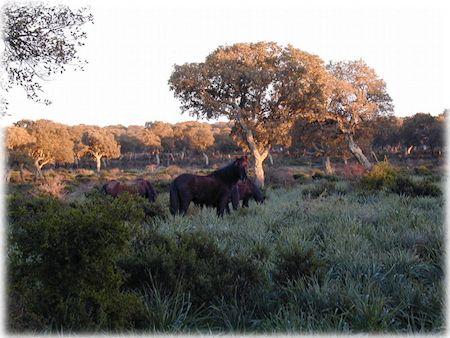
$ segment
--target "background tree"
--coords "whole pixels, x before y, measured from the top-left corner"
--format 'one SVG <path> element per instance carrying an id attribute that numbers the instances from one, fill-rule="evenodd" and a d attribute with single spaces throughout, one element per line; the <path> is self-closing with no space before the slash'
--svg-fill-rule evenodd
<path id="1" fill-rule="evenodd" d="M 128 143 L 121 141 L 121 151 L 126 152 L 130 151 L 134 153 L 139 152 L 155 151 L 161 147 L 161 142 L 159 137 L 154 133 L 142 126 L 129 126 L 126 131 L 120 138 L 128 141 Z"/>
<path id="2" fill-rule="evenodd" d="M 398 118 L 394 116 L 381 116 L 374 119 L 373 123 L 374 135 L 373 144 L 374 148 L 381 149 L 388 149 L 392 152 L 396 152 L 401 144 L 400 129 L 402 121 Z"/>
<path id="3" fill-rule="evenodd" d="M 204 62 L 176 65 L 169 81 L 170 88 L 181 102 L 182 110 L 200 118 L 212 118 L 227 117 L 233 124 L 232 132 L 239 145 L 253 154 L 256 183 L 260 186 L 264 186 L 264 177 L 263 162 L 268 155 L 272 144 L 289 143 L 289 132 L 295 119 L 307 111 L 323 111 L 326 97 L 325 89 L 327 75 L 320 58 L 289 46 L 281 47 L 274 43 L 266 42 L 257 43 L 240 43 L 230 46 L 220 47 L 210 54 Z"/>
<path id="4" fill-rule="evenodd" d="M 329 175 L 333 174 L 334 172 L 330 157 L 333 156 L 342 156 L 346 151 L 346 145 L 343 135 L 337 131 L 336 122 L 329 120 L 322 123 L 318 122 L 310 122 L 305 119 L 298 119 L 292 131 L 292 142 L 291 149 L 297 150 L 301 149 L 316 157 L 321 157 L 323 162 L 324 170 Z"/>
<path id="5" fill-rule="evenodd" d="M 156 121 L 152 122 L 145 122 L 145 128 L 152 134 L 155 139 L 155 141 L 159 139 L 159 143 L 155 142 L 154 146 L 157 165 L 160 166 L 160 158 L 159 154 L 161 150 L 164 150 L 171 154 L 175 147 L 173 126 L 169 123 L 164 122 L 160 121 Z"/>
<path id="6" fill-rule="evenodd" d="M 209 164 L 209 159 L 205 151 L 214 144 L 214 138 L 210 124 L 202 124 L 198 123 L 195 125 L 193 125 L 185 129 L 184 134 L 184 138 L 186 141 L 186 143 L 191 150 L 202 153 L 205 159 L 205 165 L 208 166 Z"/>
<path id="7" fill-rule="evenodd" d="M 326 116 L 320 114 L 319 119 L 324 118 L 330 119 L 337 122 L 338 129 L 345 137 L 351 152 L 360 163 L 367 169 L 371 169 L 371 164 L 354 139 L 356 133 L 361 127 L 363 122 L 372 121 L 378 116 L 386 115 L 393 111 L 392 100 L 386 90 L 385 82 L 377 76 L 374 70 L 366 65 L 361 59 L 357 61 L 353 61 L 330 63 L 327 67 L 330 74 L 330 84 L 331 92 Z"/>
<path id="8" fill-rule="evenodd" d="M 404 144 L 408 149 L 412 149 L 414 147 L 424 146 L 430 148 L 432 153 L 434 149 L 442 147 L 444 135 L 444 123 L 431 115 L 426 113 L 418 113 L 410 117 L 405 118 L 400 131 L 401 138 Z"/>
<path id="9" fill-rule="evenodd" d="M 67 126 L 47 120 L 28 121 L 20 121 L 15 125 L 24 127 L 31 136 L 35 139 L 35 143 L 30 143 L 27 148 L 29 156 L 33 159 L 36 172 L 38 177 L 43 177 L 42 173 L 42 169 L 46 164 L 61 163 L 73 163 L 74 161 L 73 148 L 74 150 L 74 144 L 72 140 Z"/>
<path id="10" fill-rule="evenodd" d="M 116 158 L 120 156 L 120 146 L 116 141 L 113 134 L 104 129 L 98 128 L 90 129 L 85 132 L 82 137 L 82 141 L 85 146 L 84 153 L 92 155 L 96 161 L 97 172 L 100 172 L 101 168 L 101 159 L 104 157 L 112 158 Z"/>
<path id="11" fill-rule="evenodd" d="M 49 6 L 38 3 L 21 5 L 12 2 L 3 7 L 2 12 L 3 32 L 2 36 L 4 43 L 3 64 L 8 77 L 8 83 L 4 89 L 8 90 L 12 85 L 18 85 L 24 88 L 28 98 L 38 102 L 42 101 L 40 95 L 42 91 L 41 80 L 48 80 L 54 74 L 62 73 L 69 67 L 82 70 L 86 62 L 79 58 L 77 48 L 83 45 L 87 35 L 81 28 L 86 22 L 93 22 L 93 17 L 85 7 L 74 11 L 65 5 Z M 45 98 L 44 103 L 49 104 L 49 100 Z"/>
<path id="12" fill-rule="evenodd" d="M 73 151 L 74 161 L 77 167 L 79 167 L 81 158 L 85 155 L 85 146 L 82 140 L 83 135 L 85 131 L 91 128 L 96 128 L 93 126 L 85 125 L 83 124 L 79 124 L 81 125 L 69 126 L 68 128 L 68 132 L 69 130 L 70 137 L 73 143 Z"/>
<path id="13" fill-rule="evenodd" d="M 21 180 L 23 181 L 23 173 L 24 165 L 29 162 L 30 158 L 28 155 L 27 151 L 36 141 L 35 137 L 31 136 L 26 129 L 19 127 L 15 126 L 11 126 L 6 129 L 5 141 L 5 145 L 8 152 L 8 168 L 18 167 L 20 171 Z M 9 181 L 11 170 L 7 170 L 6 180 Z"/>
<path id="14" fill-rule="evenodd" d="M 230 154 L 230 153 L 242 151 L 242 150 L 236 143 L 231 136 L 232 129 L 230 123 L 223 122 L 219 122 L 214 124 L 212 129 L 214 138 L 214 149 L 218 152 L 224 154 Z"/>

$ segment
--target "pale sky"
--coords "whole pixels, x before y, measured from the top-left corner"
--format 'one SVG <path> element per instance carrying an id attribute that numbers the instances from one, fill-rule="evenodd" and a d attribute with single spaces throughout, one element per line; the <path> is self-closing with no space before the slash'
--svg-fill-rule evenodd
<path id="1" fill-rule="evenodd" d="M 23 118 L 32 119 L 44 118 L 65 123 L 142 125 L 147 121 L 159 120 L 174 122 L 191 119 L 187 114 L 180 115 L 179 103 L 174 97 L 167 84 L 173 65 L 188 62 L 200 62 L 218 46 L 241 42 L 273 41 L 283 45 L 290 43 L 296 47 L 319 56 L 326 62 L 330 61 L 363 59 L 386 81 L 388 90 L 394 102 L 396 116 L 412 115 L 417 112 L 428 112 L 435 115 L 450 107 L 450 95 L 448 75 L 450 55 L 448 45 L 450 41 L 448 15 L 444 1 L 401 2 L 387 1 L 373 1 L 369 7 L 362 1 L 220 1 L 69 1 L 71 7 L 89 5 L 94 15 L 94 25 L 87 25 L 88 39 L 80 54 L 90 62 L 84 72 L 68 71 L 43 84 L 46 94 L 54 103 L 48 107 L 28 100 L 20 87 L 9 93 L 9 116 L 0 119 L 3 126 Z"/>

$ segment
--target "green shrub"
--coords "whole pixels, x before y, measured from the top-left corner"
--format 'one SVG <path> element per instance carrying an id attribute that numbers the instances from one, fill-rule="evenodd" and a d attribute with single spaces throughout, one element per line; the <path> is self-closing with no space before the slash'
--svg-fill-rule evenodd
<path id="1" fill-rule="evenodd" d="M 169 215 L 169 210 L 167 206 L 162 204 L 160 201 L 156 200 L 155 202 L 149 203 L 145 203 L 144 206 L 144 211 L 145 215 L 148 219 L 148 217 L 154 218 L 152 217 L 158 217 L 164 219 L 168 217 Z"/>
<path id="2" fill-rule="evenodd" d="M 284 285 L 292 281 L 305 277 L 309 277 L 317 273 L 322 266 L 323 268 L 323 262 L 318 257 L 313 247 L 306 243 L 296 243 L 286 246 L 278 246 L 275 271 L 273 275 L 274 281 L 280 284 Z"/>
<path id="3" fill-rule="evenodd" d="M 434 196 L 432 197 L 440 196 L 442 193 L 439 187 L 435 184 L 427 180 L 416 182 L 412 181 L 409 177 L 403 176 L 398 176 L 390 188 L 392 192 L 409 196 Z"/>
<path id="4" fill-rule="evenodd" d="M 153 184 L 154 188 L 158 193 L 159 194 L 164 192 L 168 192 L 171 184 L 172 180 L 154 180 L 156 181 L 152 181 L 152 186 Z"/>
<path id="5" fill-rule="evenodd" d="M 394 168 L 387 162 L 381 162 L 373 166 L 372 171 L 362 178 L 360 182 L 360 188 L 364 190 L 383 190 L 414 197 L 417 196 L 440 196 L 441 192 L 438 186 L 433 183 L 431 179 L 427 179 L 416 182 L 404 173 L 399 171 Z"/>
<path id="6" fill-rule="evenodd" d="M 361 179 L 360 183 L 363 189 L 374 190 L 380 190 L 384 188 L 389 188 L 393 185 L 399 174 L 397 170 L 387 162 L 380 162 L 375 164 L 370 172 Z"/>
<path id="7" fill-rule="evenodd" d="M 119 264 L 127 276 L 126 287 L 130 289 L 141 288 L 154 282 L 157 287 L 167 291 L 174 290 L 178 280 L 182 279 L 182 291 L 190 293 L 192 302 L 196 305 L 209 302 L 218 297 L 230 298 L 235 293 L 240 294 L 244 293 L 250 288 L 254 288 L 262 279 L 261 274 L 257 266 L 248 258 L 237 255 L 231 256 L 220 249 L 214 240 L 204 232 L 184 233 L 179 234 L 175 237 L 160 234 L 154 229 L 147 229 L 143 235 L 134 242 L 132 254 L 122 259 Z"/>
<path id="8" fill-rule="evenodd" d="M 39 317 L 35 322 L 43 326 L 39 328 L 78 330 L 115 329 L 130 328 L 138 325 L 140 314 L 139 301 L 135 295 L 121 293 L 122 276 L 116 268 L 116 259 L 125 252 L 132 233 L 131 228 L 122 218 L 130 216 L 121 214 L 119 207 L 113 203 L 107 205 L 93 202 L 66 204 L 49 197 L 24 198 L 20 196 L 13 196 L 8 199 L 9 241 L 8 246 L 9 272 L 9 292 L 20 295 L 28 317 Z M 17 326 L 10 321 L 10 328 Z"/>
<path id="9" fill-rule="evenodd" d="M 81 183 L 88 183 L 92 180 L 92 176 L 87 176 L 79 174 L 75 176 L 75 180 Z"/>
<path id="10" fill-rule="evenodd" d="M 426 176 L 430 176 L 433 175 L 432 171 L 430 169 L 423 165 L 414 168 L 414 173 L 420 175 Z"/>
<path id="11" fill-rule="evenodd" d="M 312 198 L 324 197 L 328 195 L 333 193 L 338 192 L 335 188 L 336 183 L 324 180 L 323 180 L 321 181 L 316 183 L 305 187 L 305 188 L 302 192 L 303 196 L 308 196 Z"/>
<path id="12" fill-rule="evenodd" d="M 293 177 L 297 182 L 302 183 L 306 181 L 307 181 L 307 176 L 305 174 L 299 173 L 295 173 L 297 174 L 293 174 Z"/>

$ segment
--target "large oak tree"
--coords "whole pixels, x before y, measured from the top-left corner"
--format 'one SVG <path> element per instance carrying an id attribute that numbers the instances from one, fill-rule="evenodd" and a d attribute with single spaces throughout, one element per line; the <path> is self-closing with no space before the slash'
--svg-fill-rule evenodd
<path id="1" fill-rule="evenodd" d="M 229 46 L 220 47 L 207 56 L 204 62 L 176 65 L 169 81 L 170 88 L 181 102 L 182 110 L 200 118 L 210 119 L 224 117 L 233 122 L 233 135 L 241 146 L 252 153 L 257 185 L 264 186 L 263 162 L 267 157 L 272 146 L 289 141 L 289 132 L 295 119 L 305 113 L 320 112 L 325 110 L 327 74 L 321 58 L 290 46 L 283 47 L 271 42 L 260 42 L 258 43 L 239 43 Z"/>
<path id="2" fill-rule="evenodd" d="M 374 70 L 365 64 L 361 59 L 357 61 L 351 61 L 331 63 L 326 67 L 330 73 L 330 85 L 331 91 L 326 115 L 319 115 L 319 119 L 330 119 L 336 122 L 340 132 L 345 136 L 350 151 L 361 164 L 367 169 L 370 170 L 372 165 L 363 152 L 360 147 L 355 141 L 355 135 L 361 128 L 364 122 L 368 122 L 373 120 L 377 117 L 387 115 L 393 111 L 392 100 L 386 90 L 386 85 L 384 81 L 378 77 Z"/>

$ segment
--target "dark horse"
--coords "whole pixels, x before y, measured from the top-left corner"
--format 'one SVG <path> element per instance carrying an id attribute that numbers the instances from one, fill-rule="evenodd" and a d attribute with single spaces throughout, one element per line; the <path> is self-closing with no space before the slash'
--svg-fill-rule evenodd
<path id="1" fill-rule="evenodd" d="M 190 174 L 183 174 L 177 177 L 172 183 L 170 187 L 170 210 L 173 215 L 180 213 L 185 215 L 191 201 L 199 205 L 213 206 L 217 208 L 217 215 L 223 218 L 223 213 L 229 202 L 231 197 L 231 191 L 239 179 L 246 179 L 246 168 L 248 164 L 247 155 L 237 159 L 225 167 L 221 168 L 206 176 L 202 176 Z"/>
<path id="2" fill-rule="evenodd" d="M 151 202 L 153 202 L 156 200 L 157 194 L 155 190 L 149 181 L 141 178 L 139 178 L 134 180 L 125 182 L 120 182 L 116 180 L 112 180 L 104 184 L 102 188 L 103 192 L 114 197 L 116 197 L 124 192 L 136 193 L 146 198 Z"/>
<path id="3" fill-rule="evenodd" d="M 231 194 L 231 201 L 234 209 L 237 209 L 240 200 L 242 200 L 242 207 L 249 207 L 248 201 L 252 198 L 259 203 L 263 203 L 265 199 L 264 195 L 261 191 L 255 184 L 252 180 L 247 178 L 247 179 L 238 182 L 234 187 Z"/>

